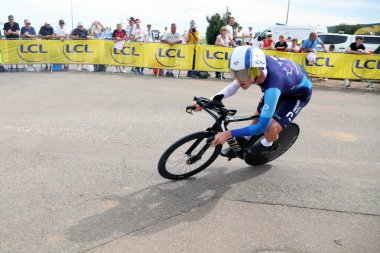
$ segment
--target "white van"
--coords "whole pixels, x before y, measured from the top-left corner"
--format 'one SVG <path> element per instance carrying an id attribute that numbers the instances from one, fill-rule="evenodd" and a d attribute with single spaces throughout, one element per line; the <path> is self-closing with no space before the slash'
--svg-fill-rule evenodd
<path id="1" fill-rule="evenodd" d="M 347 34 L 329 33 L 321 33 L 323 34 L 318 34 L 318 36 L 322 41 L 325 45 L 327 50 L 330 45 L 333 44 L 335 45 L 335 51 L 338 52 L 345 52 L 351 43 L 355 42 L 357 36 L 360 36 L 364 38 L 364 45 L 366 49 L 366 50 L 370 52 L 375 50 L 380 44 L 380 36 L 368 35 L 351 35 Z M 317 45 L 317 51 L 323 51 L 321 45 Z"/>
<path id="2" fill-rule="evenodd" d="M 293 25 L 284 25 L 276 24 L 278 25 L 270 26 L 267 28 L 257 36 L 253 43 L 256 46 L 260 46 L 260 42 L 264 39 L 265 39 L 265 35 L 268 31 L 272 33 L 272 38 L 275 42 L 279 41 L 279 37 L 280 35 L 284 35 L 285 39 L 289 37 L 293 38 L 297 38 L 299 40 L 303 40 L 309 37 L 310 33 L 312 32 L 316 32 L 317 34 L 322 33 L 327 33 L 327 27 L 318 25 L 315 26 L 313 25 L 297 26 Z"/>

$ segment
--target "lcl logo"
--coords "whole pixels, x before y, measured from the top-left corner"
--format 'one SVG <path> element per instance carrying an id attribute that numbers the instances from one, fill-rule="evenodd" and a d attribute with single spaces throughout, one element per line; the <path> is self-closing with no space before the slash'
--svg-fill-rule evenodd
<path id="1" fill-rule="evenodd" d="M 89 45 L 87 44 L 79 44 L 73 45 L 69 44 L 65 44 L 63 50 L 64 56 L 69 60 L 73 62 L 84 62 L 88 60 L 93 52 L 92 50 L 91 52 Z"/>
<path id="2" fill-rule="evenodd" d="M 217 51 L 217 48 L 216 51 L 210 50 L 205 50 L 203 54 L 203 60 L 206 65 L 211 68 L 216 69 L 223 69 L 228 68 L 228 61 L 230 57 L 230 53 L 225 51 Z M 234 62 L 235 65 L 239 64 L 239 62 Z"/>
<path id="3" fill-rule="evenodd" d="M 48 50 L 46 49 L 46 45 L 41 44 L 43 43 L 23 42 L 23 44 L 19 45 L 17 48 L 17 53 L 20 59 L 21 59 L 27 62 L 43 62 L 46 58 L 48 55 Z"/>

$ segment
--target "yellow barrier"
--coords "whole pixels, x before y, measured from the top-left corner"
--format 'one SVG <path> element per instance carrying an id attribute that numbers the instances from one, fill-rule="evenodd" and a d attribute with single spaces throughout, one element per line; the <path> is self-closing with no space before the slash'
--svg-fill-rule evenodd
<path id="1" fill-rule="evenodd" d="M 98 64 L 132 66 L 185 70 L 191 70 L 195 51 L 195 64 L 194 69 L 198 71 L 211 71 L 228 72 L 228 60 L 233 49 L 229 48 L 205 45 L 172 45 L 157 43 L 149 43 L 141 45 L 138 43 L 125 43 L 121 50 L 114 48 L 114 42 L 106 40 L 0 40 L 0 54 L 2 57 L 3 64 L 60 63 L 77 64 Z M 308 62 L 306 59 L 306 54 L 271 51 L 264 51 L 268 55 L 291 59 L 303 66 L 310 75 L 314 77 L 322 77 L 342 79 L 344 78 L 355 79 L 380 79 L 380 55 L 358 55 L 339 53 L 317 53 L 317 58 L 315 63 Z"/>

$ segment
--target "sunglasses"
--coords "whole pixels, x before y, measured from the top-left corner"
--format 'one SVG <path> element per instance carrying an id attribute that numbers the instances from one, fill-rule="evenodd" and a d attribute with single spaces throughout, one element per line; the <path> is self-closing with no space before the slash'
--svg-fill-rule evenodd
<path id="1" fill-rule="evenodd" d="M 226 29 L 222 29 L 221 31 L 228 31 Z"/>
<path id="2" fill-rule="evenodd" d="M 268 37 L 272 37 L 270 34 L 269 36 L 265 36 Z"/>

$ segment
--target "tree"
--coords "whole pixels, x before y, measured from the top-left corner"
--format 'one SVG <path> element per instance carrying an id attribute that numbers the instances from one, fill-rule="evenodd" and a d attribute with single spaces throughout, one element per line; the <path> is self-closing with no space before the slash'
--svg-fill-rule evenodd
<path id="1" fill-rule="evenodd" d="M 211 16 L 212 17 L 206 16 L 207 21 L 209 24 L 206 31 L 206 36 L 207 44 L 214 45 L 217 36 L 218 34 L 219 36 L 221 27 L 226 25 L 227 24 L 227 20 L 231 15 L 232 14 L 230 12 L 223 14 L 223 16 L 217 13 Z M 235 31 L 235 29 L 239 26 L 235 19 L 235 23 L 233 27 Z"/>
<path id="2" fill-rule="evenodd" d="M 361 25 L 362 24 L 350 25 L 343 23 L 336 26 L 335 25 L 334 33 L 338 33 L 342 31 L 346 34 L 353 34 L 359 29 L 365 26 Z"/>

